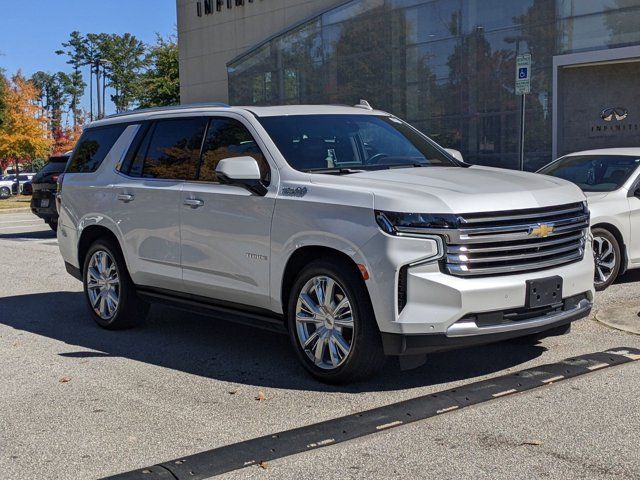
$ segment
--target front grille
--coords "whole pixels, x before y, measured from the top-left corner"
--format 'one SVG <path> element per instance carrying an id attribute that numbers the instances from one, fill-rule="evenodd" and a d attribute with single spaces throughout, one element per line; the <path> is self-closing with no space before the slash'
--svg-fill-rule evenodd
<path id="1" fill-rule="evenodd" d="M 583 260 L 585 245 L 589 223 L 589 212 L 582 203 L 554 207 L 493 213 L 465 214 L 459 216 L 459 228 L 446 232 L 447 241 L 446 254 L 443 260 L 445 270 L 452 275 L 464 277 L 521 273 L 550 268 Z"/>

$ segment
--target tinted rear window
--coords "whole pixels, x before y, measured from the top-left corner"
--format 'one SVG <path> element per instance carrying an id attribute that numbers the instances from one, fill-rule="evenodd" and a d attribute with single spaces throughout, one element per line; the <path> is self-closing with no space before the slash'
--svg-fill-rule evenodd
<path id="1" fill-rule="evenodd" d="M 39 173 L 41 174 L 56 173 L 60 173 L 65 170 L 66 162 L 68 161 L 68 157 L 52 157 L 42 168 Z"/>
<path id="2" fill-rule="evenodd" d="M 89 129 L 85 131 L 81 137 L 66 171 L 72 173 L 89 173 L 97 170 L 113 146 L 125 129 L 126 125 L 120 124 L 113 126 Z"/>

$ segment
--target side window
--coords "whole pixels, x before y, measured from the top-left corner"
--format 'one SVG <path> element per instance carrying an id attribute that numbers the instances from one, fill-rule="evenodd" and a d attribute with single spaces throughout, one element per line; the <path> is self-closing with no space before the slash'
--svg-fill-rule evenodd
<path id="1" fill-rule="evenodd" d="M 144 160 L 141 172 L 141 177 L 152 178 L 188 180 L 196 178 L 197 167 L 206 125 L 206 119 L 200 118 L 183 118 L 179 119 L 158 121 L 155 125 L 148 141 L 143 142 L 137 156 L 144 155 Z M 135 176 L 139 175 L 136 171 L 141 162 L 136 158 L 133 163 L 130 174 Z"/>
<path id="2" fill-rule="evenodd" d="M 257 160 L 264 181 L 268 183 L 269 177 L 269 166 L 263 154 L 251 134 L 243 124 L 236 120 L 227 118 L 215 118 L 210 121 L 207 136 L 205 140 L 198 179 L 202 181 L 219 182 L 215 170 L 220 161 L 227 158 L 250 156 Z"/>
<path id="3" fill-rule="evenodd" d="M 66 169 L 66 172 L 73 173 L 86 173 L 95 172 L 125 129 L 125 123 L 111 126 L 86 129 L 82 135 L 77 145 Z"/>

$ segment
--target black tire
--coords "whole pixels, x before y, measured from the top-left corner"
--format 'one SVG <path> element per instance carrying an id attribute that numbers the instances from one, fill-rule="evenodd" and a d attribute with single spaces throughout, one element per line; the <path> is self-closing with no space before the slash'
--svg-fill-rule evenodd
<path id="1" fill-rule="evenodd" d="M 508 342 L 516 344 L 525 345 L 533 345 L 544 339 L 549 337 L 560 336 L 565 335 L 570 333 L 572 324 L 568 322 L 568 324 L 553 328 L 539 333 L 516 338 L 514 339 L 508 340 Z"/>
<path id="2" fill-rule="evenodd" d="M 356 269 L 342 262 L 331 259 L 318 259 L 305 267 L 299 274 L 294 282 L 289 295 L 287 310 L 288 327 L 292 344 L 300 360 L 307 371 L 317 379 L 323 382 L 333 384 L 351 383 L 371 377 L 382 368 L 386 360 L 383 350 L 381 338 L 375 316 L 365 284 Z M 321 368 L 315 364 L 304 350 L 297 330 L 296 313 L 298 298 L 306 284 L 316 277 L 327 277 L 335 281 L 346 297 L 351 306 L 351 316 L 353 320 L 353 328 L 350 332 L 351 347 L 349 352 L 339 366 L 328 370 Z"/>
<path id="3" fill-rule="evenodd" d="M 596 290 L 601 291 L 605 290 L 614 283 L 620 273 L 622 260 L 621 249 L 617 239 L 609 230 L 602 228 L 594 228 L 592 232 L 594 239 L 594 261 L 596 265 L 594 284 Z M 607 244 L 611 245 L 612 253 L 608 254 L 609 249 L 602 251 L 598 251 L 601 245 Z M 613 260 L 613 267 L 608 267 Z"/>
<path id="4" fill-rule="evenodd" d="M 134 285 L 131 279 L 121 252 L 118 246 L 108 239 L 99 239 L 92 244 L 86 253 L 83 265 L 83 283 L 86 301 L 94 321 L 103 328 L 111 330 L 117 330 L 131 327 L 145 319 L 149 309 L 149 304 L 138 298 Z M 93 307 L 88 290 L 88 271 L 91 259 L 99 251 L 106 252 L 112 259 L 119 279 L 118 304 L 113 314 L 108 318 L 101 317 Z"/>
<path id="5" fill-rule="evenodd" d="M 58 226 L 58 222 L 54 220 L 51 220 L 46 222 L 49 227 L 50 227 L 52 231 L 57 232 Z"/>
<path id="6" fill-rule="evenodd" d="M 0 187 L 0 199 L 7 199 L 11 197 L 11 190 L 9 187 L 3 186 L 4 187 Z"/>

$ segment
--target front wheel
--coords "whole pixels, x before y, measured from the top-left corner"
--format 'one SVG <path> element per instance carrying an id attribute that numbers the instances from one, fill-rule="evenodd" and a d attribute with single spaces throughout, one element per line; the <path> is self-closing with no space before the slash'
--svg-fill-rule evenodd
<path id="1" fill-rule="evenodd" d="M 0 188 L 0 199 L 7 199 L 11 197 L 11 189 L 8 187 L 4 186 Z"/>
<path id="2" fill-rule="evenodd" d="M 321 381 L 329 383 L 344 383 L 358 381 L 371 376 L 383 367 L 385 360 L 381 339 L 371 303 L 364 282 L 355 269 L 343 264 L 327 260 L 317 260 L 308 265 L 298 276 L 291 290 L 288 306 L 288 325 L 292 344 L 304 366 L 312 375 Z"/>
<path id="3" fill-rule="evenodd" d="M 101 327 L 114 330 L 131 327 L 145 318 L 149 309 L 149 305 L 137 297 L 134 285 L 129 275 L 122 255 L 117 247 L 110 240 L 97 240 L 89 249 L 85 257 L 83 272 L 84 291 L 89 308 L 93 318 Z"/>
<path id="4" fill-rule="evenodd" d="M 595 267 L 595 271 L 594 286 L 597 291 L 602 291 L 608 288 L 616 279 L 620 271 L 621 265 L 621 252 L 619 244 L 616 238 L 610 231 L 600 228 L 596 228 L 592 230 L 593 238 L 593 248 Z"/>

